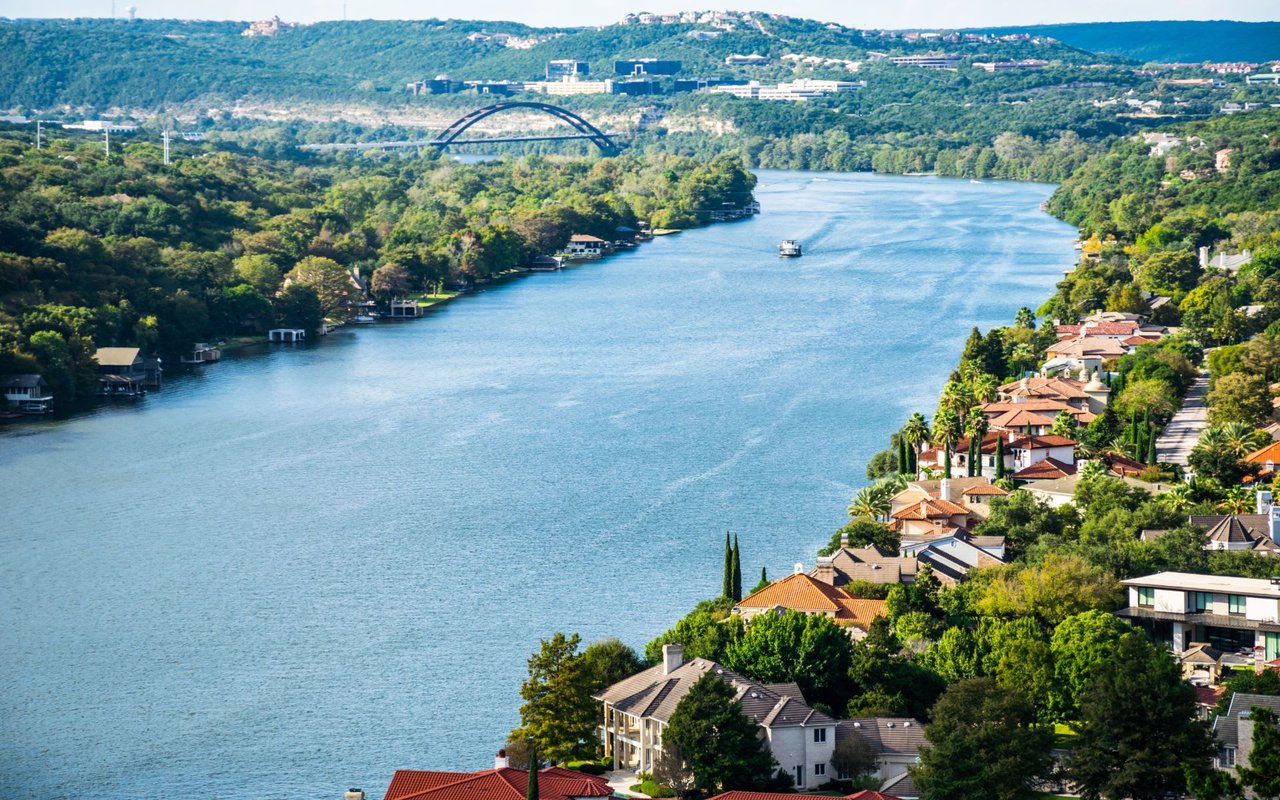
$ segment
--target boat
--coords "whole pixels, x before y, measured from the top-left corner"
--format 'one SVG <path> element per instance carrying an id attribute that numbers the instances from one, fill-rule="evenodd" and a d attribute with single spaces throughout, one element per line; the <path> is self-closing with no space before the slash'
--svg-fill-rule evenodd
<path id="1" fill-rule="evenodd" d="M 365 314 L 354 316 L 353 321 L 356 324 L 372 324 L 376 322 L 377 318 L 373 316 Z"/>
<path id="2" fill-rule="evenodd" d="M 802 255 L 802 246 L 797 240 L 783 240 L 779 246 L 779 256 L 784 258 L 793 257 L 798 257 Z"/>

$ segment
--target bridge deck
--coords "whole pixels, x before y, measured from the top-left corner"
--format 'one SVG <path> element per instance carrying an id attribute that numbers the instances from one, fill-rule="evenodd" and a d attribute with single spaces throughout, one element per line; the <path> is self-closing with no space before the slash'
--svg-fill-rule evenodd
<path id="1" fill-rule="evenodd" d="M 517 136 L 507 137 L 489 137 L 474 139 L 457 139 L 447 142 L 436 139 L 428 140 L 405 140 L 401 141 L 312 144 L 301 145 L 299 149 L 320 152 L 346 150 L 360 150 L 390 148 L 432 147 L 444 147 L 498 143 L 592 139 L 596 138 L 591 134 L 571 134 Z M 616 132 L 607 132 L 605 135 L 612 139 L 622 136 Z"/>

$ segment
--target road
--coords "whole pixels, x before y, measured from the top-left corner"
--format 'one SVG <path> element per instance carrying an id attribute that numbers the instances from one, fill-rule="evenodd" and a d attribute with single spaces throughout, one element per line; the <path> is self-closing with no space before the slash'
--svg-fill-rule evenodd
<path id="1" fill-rule="evenodd" d="M 1209 377 L 1207 370 L 1202 370 L 1189 390 L 1182 407 L 1173 417 L 1157 439 L 1157 460 L 1162 463 L 1173 463 L 1185 466 L 1190 452 L 1207 424 L 1207 409 L 1205 403 Z"/>

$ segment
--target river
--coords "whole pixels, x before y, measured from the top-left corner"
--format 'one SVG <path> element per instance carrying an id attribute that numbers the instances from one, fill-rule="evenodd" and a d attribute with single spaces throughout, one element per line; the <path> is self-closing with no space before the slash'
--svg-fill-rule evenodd
<path id="1" fill-rule="evenodd" d="M 0 780 L 10 794 L 40 798 L 207 797 L 336 799 L 350 785 L 380 798 L 395 768 L 482 770 L 515 724 L 526 657 L 552 631 L 577 631 L 588 641 L 616 634 L 638 648 L 719 587 L 724 531 L 742 538 L 744 584 L 789 573 L 839 527 L 868 460 L 912 410 L 929 411 L 971 328 L 1007 323 L 1020 305 L 1038 306 L 1073 260 L 1073 229 L 1038 211 L 1050 185 L 765 171 L 760 176 L 761 217 L 662 238 L 608 260 L 510 282 L 446 306 L 422 320 L 340 330 L 313 348 L 280 347 L 233 355 L 144 399 L 64 420 L 11 426 L 0 433 Z M 785 237 L 804 241 L 804 258 L 780 261 L 775 247 Z"/>

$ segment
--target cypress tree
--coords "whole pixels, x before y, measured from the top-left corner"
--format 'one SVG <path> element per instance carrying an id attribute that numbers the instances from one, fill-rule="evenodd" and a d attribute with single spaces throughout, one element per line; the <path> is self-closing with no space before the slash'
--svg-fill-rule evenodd
<path id="1" fill-rule="evenodd" d="M 1003 435 L 999 435 L 996 441 L 996 454 L 995 477 L 997 480 L 1002 479 L 1006 476 L 1006 469 L 1004 459 L 1004 440 Z"/>
<path id="2" fill-rule="evenodd" d="M 982 441 L 980 438 L 975 448 L 975 458 L 974 477 L 980 477 L 983 475 L 982 452 Z"/>
<path id="3" fill-rule="evenodd" d="M 528 769 L 529 767 L 528 781 L 526 795 L 526 800 L 539 800 L 538 768 L 539 764 L 537 756 L 536 745 L 532 745 L 530 751 Z"/>
<path id="4" fill-rule="evenodd" d="M 952 476 L 952 467 L 951 463 L 952 457 L 951 444 L 948 440 L 945 444 L 945 449 L 944 453 L 945 457 L 944 472 L 944 477 L 950 479 Z"/>
<path id="5" fill-rule="evenodd" d="M 722 596 L 727 597 L 732 597 L 732 568 L 733 558 L 730 540 L 730 533 L 726 530 L 724 552 L 724 558 L 722 582 Z"/>
<path id="6" fill-rule="evenodd" d="M 1147 463 L 1150 465 L 1155 465 L 1158 463 L 1157 456 L 1157 449 L 1155 432 L 1153 431 L 1149 441 L 1147 456 Z"/>
<path id="7" fill-rule="evenodd" d="M 735 534 L 732 561 L 732 573 L 731 577 L 733 594 L 731 596 L 735 602 L 742 600 L 742 578 L 740 558 L 740 549 L 737 536 Z"/>
<path id="8" fill-rule="evenodd" d="M 909 448 L 904 437 L 900 435 L 898 442 L 898 472 L 901 474 L 908 474 L 910 468 L 910 464 L 908 452 Z"/>

